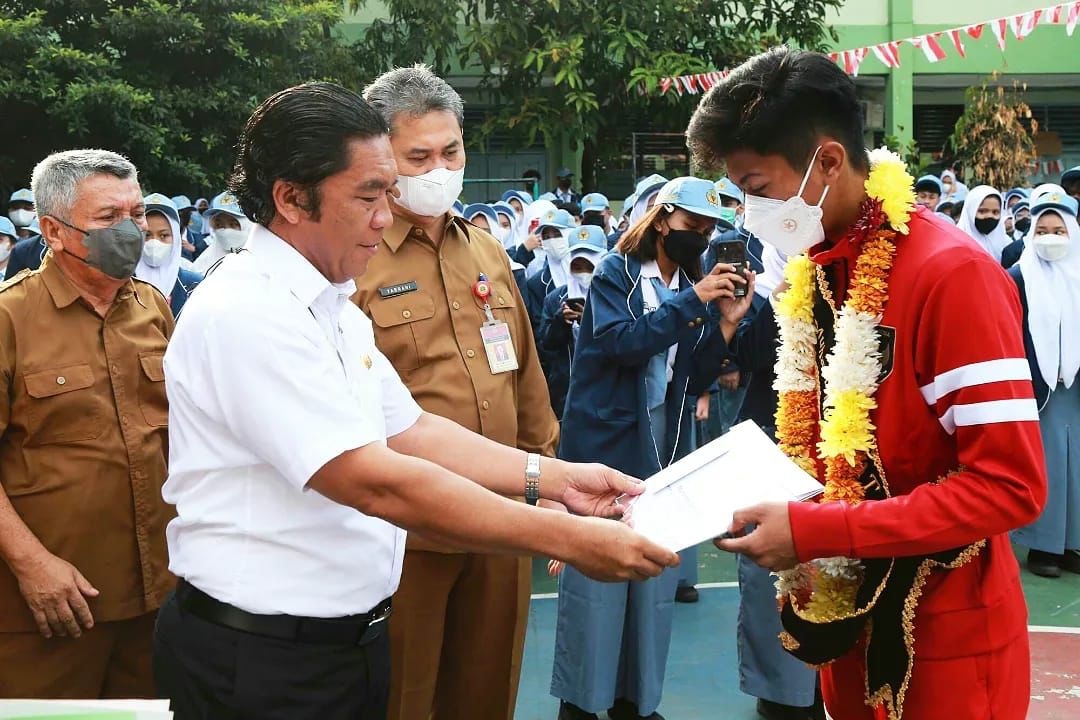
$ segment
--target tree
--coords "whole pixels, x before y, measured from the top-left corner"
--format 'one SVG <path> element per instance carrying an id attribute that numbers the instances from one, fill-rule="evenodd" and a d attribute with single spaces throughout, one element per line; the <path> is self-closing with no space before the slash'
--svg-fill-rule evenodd
<path id="1" fill-rule="evenodd" d="M 33 165 L 51 151 L 83 146 L 101 147 L 121 152 L 136 162 L 144 188 L 171 194 L 220 192 L 233 160 L 232 148 L 244 122 L 261 99 L 283 88 L 307 80 L 327 79 L 358 87 L 361 83 L 347 45 L 333 37 L 332 28 L 340 22 L 343 5 L 327 0 L 0 0 L 0 112 L 5 130 L 0 158 L 0 190 L 27 185 Z"/>
<path id="2" fill-rule="evenodd" d="M 691 100 L 656 93 L 661 77 L 728 68 L 770 46 L 787 42 L 818 50 L 826 37 L 835 37 L 824 21 L 826 9 L 840 6 L 842 0 L 674 0 L 661 3 L 650 0 L 463 0 L 387 0 L 388 19 L 375 21 L 360 42 L 367 72 L 374 74 L 389 67 L 427 60 L 444 74 L 455 60 L 460 67 L 479 70 L 482 90 L 489 92 L 493 110 L 478 130 L 480 137 L 509 129 L 512 139 L 527 145 L 540 136 L 549 145 L 564 133 L 583 145 L 583 186 L 591 188 L 591 173 L 603 152 L 617 150 L 631 130 L 647 126 L 683 130 L 693 106 Z M 354 11 L 366 0 L 349 0 Z"/>
<path id="3" fill-rule="evenodd" d="M 985 79 L 980 86 L 969 88 L 966 92 L 966 107 L 949 140 L 956 162 L 964 167 L 966 178 L 998 188 L 1005 188 L 1022 185 L 1037 155 L 1032 135 L 1037 131 L 1038 125 L 1021 94 L 1022 86 L 1016 82 L 1008 92 L 1004 86 L 990 87 Z"/>

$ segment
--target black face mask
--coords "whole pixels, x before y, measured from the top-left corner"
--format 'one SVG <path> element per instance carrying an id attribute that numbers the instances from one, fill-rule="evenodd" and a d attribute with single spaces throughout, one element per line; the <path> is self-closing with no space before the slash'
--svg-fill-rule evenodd
<path id="1" fill-rule="evenodd" d="M 702 256 L 708 245 L 707 238 L 700 233 L 690 230 L 676 230 L 672 229 L 662 239 L 665 252 L 669 258 L 682 268 L 692 278 L 698 278 L 701 274 Z"/>
<path id="2" fill-rule="evenodd" d="M 974 224 L 977 230 L 984 235 L 988 235 L 997 227 L 1000 222 L 1000 218 L 995 218 L 990 217 L 986 218 L 976 218 Z"/>
<path id="3" fill-rule="evenodd" d="M 1029 231 L 1031 224 L 1031 218 L 1024 218 L 1015 221 L 1014 226 L 1016 230 L 1020 232 L 1025 234 Z"/>

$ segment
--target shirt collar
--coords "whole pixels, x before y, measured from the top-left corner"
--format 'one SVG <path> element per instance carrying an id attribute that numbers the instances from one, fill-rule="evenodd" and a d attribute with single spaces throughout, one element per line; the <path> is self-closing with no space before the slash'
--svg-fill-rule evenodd
<path id="1" fill-rule="evenodd" d="M 247 246 L 259 260 L 263 268 L 277 281 L 285 285 L 300 302 L 306 306 L 311 306 L 323 293 L 332 288 L 337 295 L 351 296 L 355 291 L 355 283 L 351 280 L 341 283 L 332 283 L 290 244 L 262 225 L 257 224 L 253 226 Z"/>
<path id="2" fill-rule="evenodd" d="M 645 278 L 658 279 L 663 282 L 662 275 L 657 260 L 644 261 L 641 265 L 641 276 Z M 667 284 L 669 289 L 678 289 L 680 285 L 681 268 L 673 276 L 671 283 Z"/>
<path id="3" fill-rule="evenodd" d="M 74 286 L 57 263 L 53 262 L 53 255 L 51 250 L 46 253 L 39 270 L 44 284 L 58 310 L 66 308 L 81 298 L 82 296 L 78 289 Z M 118 291 L 115 300 L 118 301 L 126 299 L 135 293 L 133 281 L 129 279 Z"/>
<path id="4" fill-rule="evenodd" d="M 422 236 L 423 231 L 406 220 L 395 216 L 393 225 L 384 232 L 383 242 L 390 251 L 395 254 L 408 238 L 412 237 L 418 239 Z M 448 215 L 444 230 L 444 238 L 455 226 L 468 242 L 472 242 L 468 230 L 469 225 L 463 218 L 453 215 Z"/>

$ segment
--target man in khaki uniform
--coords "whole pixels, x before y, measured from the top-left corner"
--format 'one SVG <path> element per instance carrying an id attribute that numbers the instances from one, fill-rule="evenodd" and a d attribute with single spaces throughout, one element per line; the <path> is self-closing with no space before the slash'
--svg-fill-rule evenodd
<path id="1" fill-rule="evenodd" d="M 553 456 L 559 434 L 523 300 L 514 281 L 505 249 L 493 237 L 447 212 L 460 193 L 465 159 L 461 127 L 463 103 L 453 88 L 421 66 L 387 72 L 365 90 L 365 98 L 382 113 L 391 130 L 400 195 L 391 205 L 396 221 L 385 233 L 383 248 L 369 263 L 366 274 L 357 279 L 357 303 L 373 320 L 377 346 L 387 356 L 420 406 L 502 444 Z M 530 587 L 530 562 L 525 558 L 459 553 L 410 533 L 391 625 L 392 673 L 390 720 L 504 720 L 513 716 L 525 636 Z"/>
<path id="2" fill-rule="evenodd" d="M 166 301 L 150 284 L 131 278 L 141 253 L 145 223 L 142 195 L 134 166 L 121 156 L 97 149 L 56 153 L 38 164 L 33 177 L 42 233 L 51 250 L 39 271 L 22 271 L 0 290 L 0 375 L 4 388 L 0 405 L 0 639 L 0 697 L 154 697 L 150 649 L 156 610 L 174 583 L 167 567 L 164 529 L 172 514 L 159 493 L 166 476 L 168 414 L 162 360 L 174 324 Z"/>

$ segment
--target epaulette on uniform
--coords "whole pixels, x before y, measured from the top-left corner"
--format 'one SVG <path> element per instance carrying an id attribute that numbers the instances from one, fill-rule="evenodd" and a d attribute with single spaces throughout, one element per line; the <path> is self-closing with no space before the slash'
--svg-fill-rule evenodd
<path id="1" fill-rule="evenodd" d="M 32 275 L 34 271 L 28 268 L 22 270 L 11 278 L 1 283 L 0 284 L 0 293 L 18 284 Z"/>

